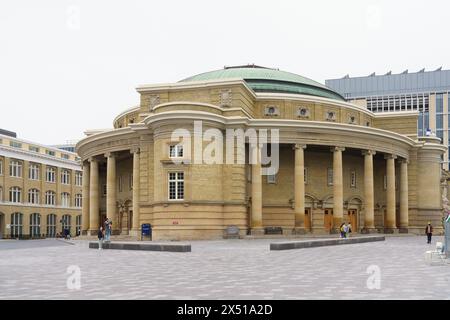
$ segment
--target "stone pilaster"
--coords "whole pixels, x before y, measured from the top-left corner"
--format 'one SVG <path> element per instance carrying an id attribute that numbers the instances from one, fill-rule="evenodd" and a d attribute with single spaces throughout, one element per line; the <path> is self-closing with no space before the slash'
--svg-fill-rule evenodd
<path id="1" fill-rule="evenodd" d="M 256 146 L 250 148 L 252 160 L 252 186 L 251 217 L 251 234 L 263 234 L 262 213 L 262 183 L 261 154 L 261 150 L 260 146 Z"/>
<path id="2" fill-rule="evenodd" d="M 331 150 L 333 153 L 333 226 L 332 231 L 336 232 L 343 221 L 343 175 L 342 152 L 346 149 L 342 147 L 332 147 Z"/>
<path id="3" fill-rule="evenodd" d="M 133 196 L 133 205 L 132 226 L 130 234 L 134 236 L 140 236 L 140 210 L 139 206 L 140 188 L 140 151 L 137 147 L 130 150 L 133 155 L 133 188 L 132 192 Z"/>
<path id="4" fill-rule="evenodd" d="M 90 181 L 89 185 L 90 189 L 89 194 L 89 231 L 90 235 L 97 235 L 98 229 L 100 227 L 99 220 L 99 168 L 98 161 L 94 158 L 90 158 Z"/>
<path id="5" fill-rule="evenodd" d="M 90 210 L 90 200 L 89 202 L 90 194 L 90 164 L 84 161 L 83 165 L 82 188 L 82 235 L 86 235 L 88 230 L 89 230 L 90 220 L 89 212 Z"/>
<path id="6" fill-rule="evenodd" d="M 304 150 L 307 146 L 295 143 L 294 148 L 295 156 L 294 179 L 294 203 L 295 221 L 294 234 L 303 234 L 306 232 L 305 227 L 305 186 L 304 179 L 305 181 L 304 172 Z"/>
<path id="7" fill-rule="evenodd" d="M 119 224 L 117 212 L 117 206 L 116 183 L 116 155 L 110 152 L 104 155 L 107 159 L 107 197 L 106 201 L 107 211 L 106 213 L 108 218 L 112 221 L 112 235 L 120 233 L 119 229 Z"/>
<path id="8" fill-rule="evenodd" d="M 400 212 L 399 231 L 402 233 L 407 233 L 409 224 L 409 212 L 408 189 L 408 162 L 405 158 L 400 161 L 400 180 L 401 178 L 400 185 Z"/>
<path id="9" fill-rule="evenodd" d="M 376 232 L 374 221 L 374 186 L 373 163 L 373 156 L 375 155 L 375 151 L 369 150 L 365 150 L 361 153 L 364 155 L 364 209 L 365 216 L 364 217 L 364 228 L 362 229 L 362 233 L 372 233 Z"/>
<path id="10" fill-rule="evenodd" d="M 384 227 L 386 233 L 393 233 L 397 231 L 396 222 L 396 196 L 395 191 L 396 193 L 395 186 L 395 159 L 398 158 L 394 155 L 385 155 L 386 163 L 387 186 L 386 195 L 386 211 L 387 209 Z"/>

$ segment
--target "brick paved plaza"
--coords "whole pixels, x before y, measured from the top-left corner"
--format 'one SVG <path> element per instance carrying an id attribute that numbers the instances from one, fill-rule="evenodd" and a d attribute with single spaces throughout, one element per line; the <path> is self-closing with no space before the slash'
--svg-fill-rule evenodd
<path id="1" fill-rule="evenodd" d="M 74 246 L 58 240 L 40 240 L 30 241 L 0 240 L 0 299 L 303 299 L 450 299 L 450 265 L 427 265 L 423 253 L 433 247 L 436 241 L 443 241 L 442 237 L 434 237 L 432 246 L 426 244 L 426 237 L 403 237 L 387 237 L 386 241 L 361 244 L 282 251 L 269 251 L 269 243 L 277 240 L 248 240 L 192 241 L 192 253 L 179 253 L 88 249 L 86 241 L 73 241 Z M 67 268 L 71 265 L 77 265 L 81 271 L 81 288 L 76 290 L 67 289 Z M 380 288 L 368 289 L 367 282 L 370 275 L 366 269 L 371 266 L 370 270 L 380 268 Z"/>

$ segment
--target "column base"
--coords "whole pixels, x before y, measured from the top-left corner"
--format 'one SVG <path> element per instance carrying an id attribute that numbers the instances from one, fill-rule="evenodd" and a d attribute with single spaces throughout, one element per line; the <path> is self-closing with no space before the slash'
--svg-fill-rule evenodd
<path id="1" fill-rule="evenodd" d="M 403 233 L 404 234 L 409 233 L 409 231 L 407 227 L 400 227 L 398 230 L 399 233 Z"/>
<path id="2" fill-rule="evenodd" d="M 263 228 L 252 228 L 250 231 L 250 235 L 264 235 L 265 233 Z"/>
<path id="3" fill-rule="evenodd" d="M 385 234 L 395 234 L 399 233 L 399 229 L 395 228 L 384 228 L 384 230 L 383 230 Z"/>
<path id="4" fill-rule="evenodd" d="M 295 235 L 303 235 L 307 233 L 307 230 L 303 227 L 296 227 L 292 230 L 292 234 Z"/>
<path id="5" fill-rule="evenodd" d="M 361 229 L 361 234 L 370 234 L 379 233 L 379 230 L 378 230 L 374 227 L 370 228 L 365 228 Z"/>

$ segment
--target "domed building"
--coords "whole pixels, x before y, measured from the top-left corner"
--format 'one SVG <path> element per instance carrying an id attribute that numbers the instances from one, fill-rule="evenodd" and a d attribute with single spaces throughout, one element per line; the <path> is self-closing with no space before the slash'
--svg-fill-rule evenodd
<path id="1" fill-rule="evenodd" d="M 88 136 L 77 144 L 77 151 L 84 164 L 82 226 L 83 233 L 94 234 L 107 216 L 113 221 L 113 233 L 139 238 L 142 224 L 151 224 L 153 240 L 215 239 L 227 236 L 232 230 L 241 236 L 279 231 L 284 234 L 335 233 L 343 222 L 351 223 L 353 232 L 422 233 L 427 222 L 431 221 L 437 232 L 441 231 L 442 212 L 440 182 L 441 174 L 441 156 L 447 150 L 435 136 L 417 137 L 417 112 L 381 113 L 375 114 L 358 105 L 347 103 L 341 95 L 319 83 L 296 74 L 248 64 L 199 74 L 174 83 L 139 86 L 136 91 L 140 94 L 140 105 L 124 111 L 114 119 L 114 129 L 87 132 Z"/>

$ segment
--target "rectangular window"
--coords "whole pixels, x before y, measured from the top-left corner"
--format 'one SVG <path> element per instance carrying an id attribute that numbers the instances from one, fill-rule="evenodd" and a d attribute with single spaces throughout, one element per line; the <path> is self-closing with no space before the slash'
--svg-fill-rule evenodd
<path id="1" fill-rule="evenodd" d="M 436 95 L 436 111 L 437 115 L 438 113 L 442 113 L 443 111 L 443 94 L 441 93 L 437 94 Z"/>
<path id="2" fill-rule="evenodd" d="M 0 175 L 3 175 L 3 161 L 4 160 L 0 159 Z"/>
<path id="3" fill-rule="evenodd" d="M 52 167 L 47 167 L 46 170 L 46 182 L 50 182 L 55 183 L 56 181 L 55 176 L 56 178 L 56 169 Z"/>
<path id="4" fill-rule="evenodd" d="M 70 171 L 68 170 L 62 170 L 61 175 L 61 183 L 64 184 L 70 184 Z"/>
<path id="5" fill-rule="evenodd" d="M 332 168 L 328 168 L 327 171 L 327 184 L 328 186 L 332 186 L 333 184 L 333 170 Z"/>
<path id="6" fill-rule="evenodd" d="M 276 175 L 267 175 L 267 183 L 270 184 L 275 184 L 276 182 Z"/>
<path id="7" fill-rule="evenodd" d="M 169 148 L 169 157 L 172 158 L 179 158 L 183 157 L 183 145 L 170 145 Z"/>
<path id="8" fill-rule="evenodd" d="M 102 186 L 102 195 L 105 196 L 107 195 L 107 186 L 108 185 L 104 184 Z"/>
<path id="9" fill-rule="evenodd" d="M 22 162 L 15 160 L 11 160 L 10 165 L 10 176 L 13 177 L 21 178 L 22 176 Z"/>
<path id="10" fill-rule="evenodd" d="M 75 174 L 75 185 L 78 186 L 82 186 L 82 172 L 78 172 L 78 170 Z"/>
<path id="11" fill-rule="evenodd" d="M 169 200 L 183 200 L 184 198 L 184 172 L 170 172 L 168 175 L 168 182 L 169 191 L 168 189 L 169 196 Z"/>
<path id="12" fill-rule="evenodd" d="M 351 171 L 350 176 L 350 187 L 355 188 L 356 188 L 356 173 L 355 171 Z"/>
<path id="13" fill-rule="evenodd" d="M 10 141 L 10 146 L 16 148 L 22 148 L 22 144 L 18 142 L 14 141 Z"/>
<path id="14" fill-rule="evenodd" d="M 65 154 L 61 154 L 61 158 L 69 160 L 68 159 L 71 157 L 69 155 Z"/>
<path id="15" fill-rule="evenodd" d="M 46 154 L 51 156 L 55 156 L 55 152 L 51 150 L 46 150 Z"/>
<path id="16" fill-rule="evenodd" d="M 39 180 L 39 165 L 37 164 L 30 164 L 29 167 L 29 179 L 32 180 Z"/>
<path id="17" fill-rule="evenodd" d="M 40 149 L 37 147 L 33 146 L 29 146 L 29 151 L 35 152 L 38 153 L 40 152 Z"/>

